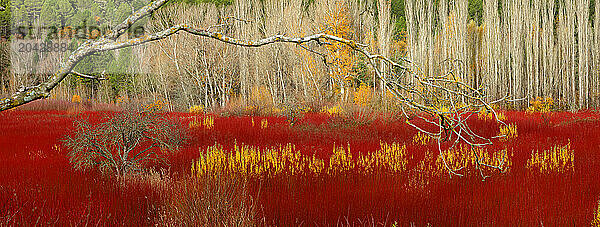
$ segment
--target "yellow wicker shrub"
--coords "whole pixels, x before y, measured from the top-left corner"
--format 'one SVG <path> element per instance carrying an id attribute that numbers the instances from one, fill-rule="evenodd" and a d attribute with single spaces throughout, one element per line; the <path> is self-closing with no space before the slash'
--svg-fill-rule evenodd
<path id="1" fill-rule="evenodd" d="M 265 119 L 262 119 L 261 122 L 261 129 L 266 129 L 268 126 L 268 121 L 265 117 Z"/>
<path id="2" fill-rule="evenodd" d="M 487 108 L 481 107 L 479 110 L 478 115 L 478 119 L 487 121 L 490 120 L 494 120 L 494 114 L 493 112 L 488 110 Z M 497 120 L 504 121 L 506 120 L 506 118 L 504 114 L 500 112 L 496 112 L 496 114 Z"/>
<path id="3" fill-rule="evenodd" d="M 381 142 L 381 148 L 375 152 L 370 153 L 366 155 L 359 156 L 357 163 L 360 168 L 366 173 L 373 173 L 376 169 L 381 169 L 389 171 L 393 173 L 398 173 L 403 172 L 407 169 L 408 160 L 406 156 L 406 146 L 395 143 L 389 144 Z"/>
<path id="4" fill-rule="evenodd" d="M 354 158 L 350 151 L 341 147 L 334 146 L 333 153 L 327 161 L 318 158 L 314 155 L 304 155 L 295 149 L 294 145 L 290 144 L 278 147 L 262 149 L 245 145 L 240 146 L 236 144 L 232 150 L 224 150 L 221 145 L 210 146 L 201 154 L 200 158 L 192 163 L 191 170 L 194 176 L 199 176 L 219 174 L 229 174 L 247 177 L 272 177 L 280 174 L 299 175 L 319 175 L 324 174 L 333 175 L 344 174 L 352 170 L 359 170 L 359 173 L 368 174 L 373 173 L 375 169 L 396 173 L 405 172 L 408 161 L 405 146 L 397 143 L 388 144 L 382 142 L 379 150 Z"/>
<path id="5" fill-rule="evenodd" d="M 318 175 L 322 174 L 325 169 L 325 162 L 322 160 L 317 158 L 313 155 L 308 167 L 311 172 L 316 175 Z"/>
<path id="6" fill-rule="evenodd" d="M 354 163 L 352 159 L 352 153 L 351 155 L 349 148 L 347 152 L 343 147 L 338 147 L 334 146 L 333 150 L 333 154 L 330 156 L 329 163 L 329 168 L 327 172 L 332 175 L 339 174 L 350 170 L 354 168 Z"/>
<path id="7" fill-rule="evenodd" d="M 425 145 L 431 142 L 432 140 L 432 138 L 428 135 L 424 133 L 420 132 L 416 132 L 418 133 L 414 135 L 412 140 L 413 144 Z"/>
<path id="8" fill-rule="evenodd" d="M 549 173 L 553 172 L 555 173 L 570 172 L 574 171 L 574 153 L 569 142 L 563 146 L 555 146 L 548 150 L 545 150 L 541 152 L 537 151 L 533 151 L 530 158 L 527 162 L 526 167 L 531 170 L 536 171 L 540 173 Z"/>
<path id="9" fill-rule="evenodd" d="M 296 151 L 293 145 L 288 144 L 277 148 L 262 149 L 245 145 L 240 146 L 235 145 L 233 150 L 229 151 L 225 151 L 221 145 L 215 145 L 207 148 L 205 153 L 201 153 L 200 159 L 192 163 L 192 173 L 197 176 L 202 176 L 208 174 L 229 174 L 240 175 L 244 177 L 268 177 L 277 175 L 286 172 L 292 175 L 302 174 L 303 167 L 311 160 L 304 157 L 300 152 Z"/>
<path id="10" fill-rule="evenodd" d="M 334 105 L 336 106 L 328 107 L 323 107 L 323 108 L 321 112 L 325 113 L 331 116 L 335 116 L 340 114 L 342 112 L 342 108 L 338 105 Z"/>
<path id="11" fill-rule="evenodd" d="M 500 131 L 498 136 L 500 139 L 500 141 L 506 141 L 517 138 L 518 136 L 517 125 L 515 124 L 507 124 L 509 125 L 504 125 L 500 126 Z"/>
<path id="12" fill-rule="evenodd" d="M 212 129 L 214 126 L 214 119 L 212 116 L 208 116 L 208 115 L 199 118 L 195 116 L 193 116 L 192 120 L 189 122 L 188 127 L 191 129 L 199 129 L 197 128 Z"/>
<path id="13" fill-rule="evenodd" d="M 451 170 L 466 169 L 477 169 L 477 160 L 479 159 L 483 163 L 493 166 L 498 166 L 504 169 L 507 169 L 512 166 L 511 156 L 514 154 L 508 154 L 507 150 L 500 151 L 491 153 L 481 148 L 473 148 L 464 146 L 460 146 L 453 149 L 444 151 L 442 152 L 443 156 L 439 154 L 436 160 L 436 173 L 447 173 L 446 164 Z"/>
<path id="14" fill-rule="evenodd" d="M 598 202 L 598 206 L 594 214 L 594 217 L 591 223 L 591 225 L 595 227 L 599 227 L 600 225 L 600 199 Z"/>

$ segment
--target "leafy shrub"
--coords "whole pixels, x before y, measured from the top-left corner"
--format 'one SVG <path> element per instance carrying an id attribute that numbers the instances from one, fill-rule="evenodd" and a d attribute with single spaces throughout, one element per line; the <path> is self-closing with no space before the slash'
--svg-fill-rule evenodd
<path id="1" fill-rule="evenodd" d="M 255 86 L 251 89 L 250 98 L 250 107 L 254 110 L 250 110 L 261 114 L 267 114 L 273 112 L 275 108 L 275 103 L 273 102 L 273 98 L 268 88 L 264 86 Z"/>
<path id="2" fill-rule="evenodd" d="M 295 103 L 289 103 L 284 106 L 282 113 L 290 125 L 291 126 L 295 125 L 301 118 L 303 118 L 304 114 L 309 112 L 313 110 L 310 106 L 303 105 L 299 105 Z"/>

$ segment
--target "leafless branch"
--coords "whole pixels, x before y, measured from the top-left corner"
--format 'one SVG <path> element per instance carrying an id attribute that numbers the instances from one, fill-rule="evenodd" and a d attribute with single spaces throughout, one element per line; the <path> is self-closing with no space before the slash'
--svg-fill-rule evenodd
<path id="1" fill-rule="evenodd" d="M 85 74 L 83 74 L 73 70 L 71 73 L 81 78 L 87 79 L 98 80 L 107 80 L 107 78 L 102 77 L 98 77 Z"/>
<path id="2" fill-rule="evenodd" d="M 216 28 L 223 27 L 231 25 L 231 23 L 227 21 L 231 20 L 243 22 L 247 24 L 247 23 L 251 23 L 253 21 L 238 18 L 233 16 L 229 16 L 222 19 L 224 22 L 220 24 L 210 26 L 205 30 L 210 30 Z"/>

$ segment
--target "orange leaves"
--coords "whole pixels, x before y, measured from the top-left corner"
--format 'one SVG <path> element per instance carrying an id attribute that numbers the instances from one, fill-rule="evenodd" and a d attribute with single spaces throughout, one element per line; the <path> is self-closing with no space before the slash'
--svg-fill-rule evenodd
<path id="1" fill-rule="evenodd" d="M 80 103 L 82 102 L 82 98 L 78 95 L 73 95 L 71 101 L 71 102 L 76 103 Z"/>
<path id="2" fill-rule="evenodd" d="M 194 105 L 189 108 L 189 113 L 194 114 L 199 114 L 204 113 L 204 110 L 202 106 L 198 105 Z"/>
<path id="3" fill-rule="evenodd" d="M 337 36 L 343 38 L 347 38 L 353 34 L 353 31 L 350 25 L 350 17 L 348 14 L 348 10 L 343 1 L 337 1 L 334 9 L 329 12 L 330 16 L 331 17 L 325 18 L 325 33 L 331 35 Z"/>
<path id="4" fill-rule="evenodd" d="M 213 34 L 213 37 L 219 40 L 220 40 L 224 37 L 223 36 L 221 33 L 217 32 Z"/>
<path id="5" fill-rule="evenodd" d="M 166 107 L 168 103 L 162 100 L 163 99 L 159 99 L 157 100 L 156 100 L 152 103 L 143 106 L 144 113 L 145 112 L 157 112 L 162 111 L 164 107 Z"/>

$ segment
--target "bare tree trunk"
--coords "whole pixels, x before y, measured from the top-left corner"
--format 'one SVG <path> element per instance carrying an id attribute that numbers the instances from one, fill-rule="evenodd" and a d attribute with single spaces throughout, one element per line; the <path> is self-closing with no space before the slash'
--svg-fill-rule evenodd
<path id="1" fill-rule="evenodd" d="M 600 47 L 600 2 L 596 2 L 594 17 L 594 47 L 592 51 L 595 57 L 595 61 L 592 64 L 594 70 L 592 70 L 592 77 L 590 78 L 592 82 L 590 88 L 592 94 L 592 99 L 595 106 L 596 107 L 600 106 Z"/>
<path id="2" fill-rule="evenodd" d="M 383 56 L 388 57 L 392 31 L 391 24 L 391 0 L 378 0 L 378 20 L 379 18 L 378 37 L 377 35 L 379 53 Z M 388 69 L 387 69 L 385 64 L 380 64 L 380 71 L 384 73 L 381 75 L 385 78 L 388 73 Z M 385 90 L 383 84 L 384 79 L 380 81 L 381 87 L 380 86 L 381 92 L 381 97 L 385 99 Z"/>
<path id="3" fill-rule="evenodd" d="M 251 86 L 248 80 L 249 76 L 248 50 L 242 47 L 238 47 L 238 63 L 240 82 L 240 91 L 242 98 L 246 103 L 249 97 L 249 92 L 248 87 Z M 236 11 L 236 17 L 239 18 L 246 19 L 248 16 L 246 11 L 249 7 L 245 4 L 248 4 L 248 1 L 235 1 Z M 236 28 L 237 37 L 239 37 L 242 39 L 248 39 L 248 32 L 246 27 L 239 23 Z"/>
<path id="4" fill-rule="evenodd" d="M 554 25 L 554 14 L 555 8 L 554 1 L 543 1 L 537 0 L 536 4 L 541 4 L 541 12 L 542 16 L 541 27 L 541 43 L 542 41 L 541 50 L 542 66 L 541 75 L 542 91 L 540 95 L 541 96 L 558 98 L 553 88 L 554 78 L 558 73 L 556 63 L 555 65 L 556 51 L 557 51 L 554 37 L 555 32 Z"/>
<path id="5" fill-rule="evenodd" d="M 589 98 L 589 90 L 588 85 L 589 71 L 589 53 L 590 49 L 588 43 L 589 45 L 589 36 L 590 32 L 589 25 L 589 8 L 590 4 L 589 0 L 577 0 L 577 9 L 576 7 L 577 15 L 577 34 L 578 42 L 577 40 L 578 54 L 578 79 L 579 99 L 578 103 L 580 108 L 578 109 L 589 108 L 588 102 Z"/>
<path id="6" fill-rule="evenodd" d="M 576 85 L 577 79 L 576 75 L 577 71 L 576 58 L 577 51 L 576 47 L 577 47 L 575 34 L 576 28 L 576 15 L 575 4 L 574 0 L 566 0 L 564 5 L 565 9 L 566 30 L 566 34 L 568 42 L 567 51 L 568 56 L 567 57 L 567 77 L 569 97 L 568 96 L 569 104 L 569 108 L 574 111 L 577 107 L 578 98 Z"/>
<path id="7" fill-rule="evenodd" d="M 498 87 L 500 84 L 500 68 L 501 64 L 500 59 L 501 52 L 500 39 L 500 19 L 498 11 L 498 0 L 486 0 L 484 6 L 484 12 L 483 16 L 485 37 L 484 45 L 486 48 L 485 57 L 486 61 L 485 70 L 485 75 L 489 84 L 490 93 L 491 93 L 493 97 L 500 97 L 500 90 Z"/>

